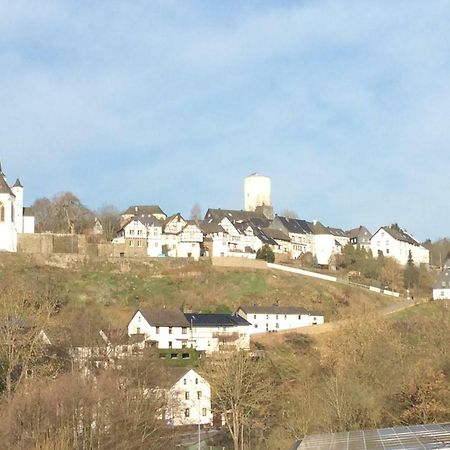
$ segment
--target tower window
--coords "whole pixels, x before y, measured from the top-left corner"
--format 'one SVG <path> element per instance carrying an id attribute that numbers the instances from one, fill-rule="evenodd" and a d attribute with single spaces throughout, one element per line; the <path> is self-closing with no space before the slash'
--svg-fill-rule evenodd
<path id="1" fill-rule="evenodd" d="M 0 222 L 4 222 L 5 220 L 5 209 L 3 204 L 1 202 L 0 205 Z"/>

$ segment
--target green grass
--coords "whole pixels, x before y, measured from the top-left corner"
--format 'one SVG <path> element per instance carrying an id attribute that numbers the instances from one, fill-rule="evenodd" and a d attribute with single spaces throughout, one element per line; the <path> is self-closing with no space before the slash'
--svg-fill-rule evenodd
<path id="1" fill-rule="evenodd" d="M 427 303 L 419 304 L 415 306 L 405 309 L 396 313 L 392 314 L 392 319 L 397 321 L 414 318 L 418 316 L 431 318 L 436 314 L 446 310 L 446 308 L 450 315 L 450 303 L 449 303 L 435 301 Z"/>

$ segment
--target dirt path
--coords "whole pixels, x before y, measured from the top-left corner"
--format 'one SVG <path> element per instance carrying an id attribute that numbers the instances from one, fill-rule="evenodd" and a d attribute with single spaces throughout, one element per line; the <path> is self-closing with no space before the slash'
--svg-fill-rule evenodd
<path id="1" fill-rule="evenodd" d="M 263 333 L 250 336 L 252 342 L 269 343 L 283 342 L 285 334 L 295 333 L 311 335 L 315 335 L 327 333 L 335 331 L 351 321 L 351 319 L 344 319 L 336 321 L 324 323 L 323 325 L 319 325 L 296 328 L 270 333 Z M 403 300 L 382 308 L 377 312 L 382 316 L 387 316 L 403 310 L 417 305 L 419 303 Z"/>

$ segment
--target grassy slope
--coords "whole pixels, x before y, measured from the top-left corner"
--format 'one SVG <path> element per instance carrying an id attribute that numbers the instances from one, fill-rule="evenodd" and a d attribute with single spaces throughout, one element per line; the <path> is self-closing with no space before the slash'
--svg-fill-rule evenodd
<path id="1" fill-rule="evenodd" d="M 187 262 L 179 260 L 164 260 L 137 262 L 116 261 L 110 262 L 103 260 L 87 263 L 74 263 L 65 268 L 49 266 L 47 261 L 38 262 L 29 258 L 8 255 L 6 264 L 0 263 L 0 275 L 14 272 L 25 278 L 36 277 L 41 280 L 50 279 L 57 291 L 67 298 L 67 306 L 63 309 L 62 316 L 81 308 L 95 305 L 97 310 L 116 325 L 124 325 L 137 307 L 156 307 L 179 308 L 184 305 L 187 309 L 207 311 L 233 311 L 241 304 L 260 304 L 271 305 L 278 301 L 280 305 L 298 305 L 324 313 L 328 321 L 355 315 L 388 305 L 392 299 L 349 286 L 344 286 L 299 276 L 270 271 L 214 268 L 207 262 Z"/>

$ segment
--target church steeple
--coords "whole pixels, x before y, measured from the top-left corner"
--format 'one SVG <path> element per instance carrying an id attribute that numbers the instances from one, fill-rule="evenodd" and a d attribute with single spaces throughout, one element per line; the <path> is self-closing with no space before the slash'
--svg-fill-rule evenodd
<path id="1" fill-rule="evenodd" d="M 18 178 L 17 177 L 15 184 L 11 187 L 15 188 L 16 187 L 23 188 L 23 186 Z"/>

